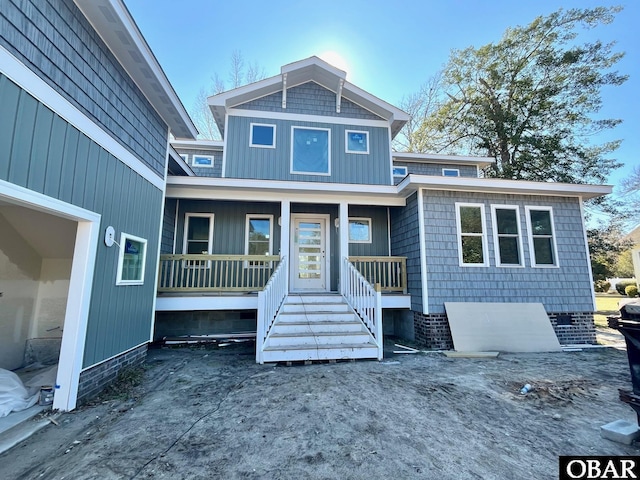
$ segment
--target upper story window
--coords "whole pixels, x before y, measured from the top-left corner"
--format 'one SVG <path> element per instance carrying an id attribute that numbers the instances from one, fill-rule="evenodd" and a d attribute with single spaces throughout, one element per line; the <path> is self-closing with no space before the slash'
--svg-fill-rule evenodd
<path id="1" fill-rule="evenodd" d="M 326 129 L 302 127 L 292 127 L 291 144 L 291 173 L 302 174 L 330 175 L 330 130 Z"/>
<path id="2" fill-rule="evenodd" d="M 525 207 L 526 212 L 529 246 L 531 254 L 531 262 L 533 267 L 558 267 L 556 243 L 553 223 L 553 213 L 551 207 L 529 207 Z"/>
<path id="3" fill-rule="evenodd" d="M 349 225 L 349 243 L 371 243 L 372 239 L 371 234 L 371 218 L 349 218 L 348 227 Z"/>
<path id="4" fill-rule="evenodd" d="M 142 285 L 144 282 L 144 276 L 146 260 L 146 252 L 147 240 L 123 232 L 121 235 L 119 257 L 117 271 L 116 285 Z"/>
<path id="5" fill-rule="evenodd" d="M 250 147 L 267 148 L 275 148 L 276 144 L 276 139 L 275 135 L 276 129 L 276 125 L 266 124 L 251 123 L 250 128 Z"/>
<path id="6" fill-rule="evenodd" d="M 446 168 L 442 168 L 442 175 L 448 177 L 459 177 L 460 173 L 459 169 Z"/>
<path id="7" fill-rule="evenodd" d="M 484 205 L 480 204 L 472 204 L 456 203 L 456 214 L 458 237 L 459 263 L 463 266 L 488 266 L 487 245 L 485 220 Z"/>
<path id="8" fill-rule="evenodd" d="M 345 142 L 346 148 L 346 153 L 365 154 L 369 154 L 369 137 L 368 132 L 362 131 L 346 130 L 345 134 L 346 138 Z"/>
<path id="9" fill-rule="evenodd" d="M 517 206 L 495 205 L 491 205 L 494 230 L 494 243 L 497 266 L 509 267 L 522 266 L 522 252 L 520 220 L 519 215 L 519 209 Z"/>
<path id="10" fill-rule="evenodd" d="M 214 163 L 214 157 L 210 155 L 193 155 L 192 161 L 192 165 L 198 167 L 213 167 Z"/>
<path id="11" fill-rule="evenodd" d="M 404 177 L 408 174 L 408 170 L 406 166 L 394 166 L 393 169 L 393 176 L 396 177 Z"/>

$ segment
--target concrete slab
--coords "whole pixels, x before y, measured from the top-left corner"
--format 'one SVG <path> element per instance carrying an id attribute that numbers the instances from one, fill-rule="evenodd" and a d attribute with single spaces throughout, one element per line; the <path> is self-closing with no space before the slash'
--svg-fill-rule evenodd
<path id="1" fill-rule="evenodd" d="M 627 445 L 631 445 L 636 440 L 640 437 L 640 429 L 637 424 L 624 420 L 617 420 L 601 427 L 601 435 L 603 438 Z"/>
<path id="2" fill-rule="evenodd" d="M 59 414 L 36 421 L 27 420 L 0 434 L 0 455 L 28 438 L 51 423 L 51 419 L 55 420 L 59 415 Z"/>
<path id="3" fill-rule="evenodd" d="M 450 358 L 497 358 L 500 352 L 470 352 L 448 351 L 443 351 L 444 355 Z"/>

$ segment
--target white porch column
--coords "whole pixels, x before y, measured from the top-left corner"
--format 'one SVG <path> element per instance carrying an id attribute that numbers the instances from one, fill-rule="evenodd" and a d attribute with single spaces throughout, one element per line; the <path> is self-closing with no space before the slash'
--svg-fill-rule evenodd
<path id="1" fill-rule="evenodd" d="M 280 256 L 282 257 L 290 255 L 290 200 L 281 200 L 280 227 Z"/>
<path id="2" fill-rule="evenodd" d="M 340 262 L 339 260 L 340 272 L 340 290 L 344 295 L 344 275 L 342 258 L 349 256 L 348 227 L 348 202 L 341 202 L 339 206 L 339 254 Z"/>

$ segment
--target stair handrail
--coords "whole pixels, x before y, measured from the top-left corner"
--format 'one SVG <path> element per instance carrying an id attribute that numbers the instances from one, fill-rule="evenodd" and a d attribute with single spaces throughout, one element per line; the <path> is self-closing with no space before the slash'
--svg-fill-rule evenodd
<path id="1" fill-rule="evenodd" d="M 381 288 L 379 284 L 373 285 L 367 281 L 365 277 L 357 270 L 347 257 L 343 257 L 342 282 L 342 294 L 346 301 L 361 319 L 374 338 L 378 346 L 378 359 L 382 361 L 383 355 L 382 312 Z"/>
<path id="2" fill-rule="evenodd" d="M 288 294 L 289 287 L 288 262 L 287 257 L 283 256 L 278 266 L 271 276 L 264 289 L 258 292 L 257 324 L 256 339 L 256 359 L 257 363 L 263 364 L 263 353 L 264 343 L 285 300 Z"/>

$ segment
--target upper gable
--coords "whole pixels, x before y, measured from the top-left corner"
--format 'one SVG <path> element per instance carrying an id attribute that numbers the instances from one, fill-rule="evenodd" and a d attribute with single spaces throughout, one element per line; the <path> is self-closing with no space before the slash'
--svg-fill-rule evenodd
<path id="1" fill-rule="evenodd" d="M 272 94 L 235 106 L 236 109 L 273 112 L 335 117 L 356 119 L 379 120 L 386 120 L 381 117 L 345 98 L 340 99 L 340 112 L 337 112 L 337 97 L 336 93 L 312 81 L 303 84 L 287 89 L 286 108 L 283 108 L 283 95 L 282 90 Z"/>

